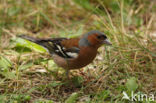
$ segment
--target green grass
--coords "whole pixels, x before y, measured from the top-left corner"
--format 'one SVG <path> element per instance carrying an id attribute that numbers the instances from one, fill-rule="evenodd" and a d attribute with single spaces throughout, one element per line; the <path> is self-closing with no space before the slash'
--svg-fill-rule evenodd
<path id="1" fill-rule="evenodd" d="M 156 18 L 155 20 L 156 10 L 155 1 L 143 0 L 99 0 L 95 1 L 91 0 L 40 0 L 1 0 L 0 3 L 0 74 L 0 103 L 24 103 L 22 102 L 31 103 L 48 103 L 59 102 L 74 103 L 72 102 L 87 103 L 130 103 L 130 101 L 122 99 L 124 90 L 130 97 L 132 90 L 135 93 L 141 93 L 150 95 L 152 92 L 156 97 L 156 37 L 154 33 L 156 29 Z M 51 37 L 75 37 L 94 29 L 104 32 L 110 39 L 113 45 L 109 47 L 104 46 L 99 49 L 99 53 L 96 59 L 88 66 L 80 70 L 75 70 L 71 72 L 75 76 L 71 76 L 71 81 L 64 81 L 64 69 L 57 67 L 53 61 L 43 48 L 31 43 L 15 37 L 20 34 L 24 34 L 42 38 Z M 147 103 L 145 99 L 143 101 L 137 103 Z M 153 101 L 148 103 L 154 103 Z"/>

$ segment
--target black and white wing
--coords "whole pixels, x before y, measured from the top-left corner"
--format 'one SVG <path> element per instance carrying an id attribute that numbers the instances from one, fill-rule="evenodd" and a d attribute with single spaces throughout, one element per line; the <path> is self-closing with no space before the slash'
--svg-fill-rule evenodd
<path id="1" fill-rule="evenodd" d="M 50 54 L 56 54 L 64 58 L 74 58 L 78 57 L 78 56 L 80 49 L 78 47 L 66 48 L 64 46 L 63 47 L 61 43 L 63 40 L 67 40 L 67 38 L 57 38 L 43 39 L 37 39 L 29 36 L 23 35 L 18 36 L 22 38 L 30 41 L 40 45 L 46 49 Z"/>

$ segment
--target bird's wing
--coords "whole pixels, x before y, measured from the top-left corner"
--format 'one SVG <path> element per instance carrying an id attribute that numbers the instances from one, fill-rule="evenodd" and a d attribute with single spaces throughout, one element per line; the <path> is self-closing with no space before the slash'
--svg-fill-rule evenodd
<path id="1" fill-rule="evenodd" d="M 39 39 L 24 35 L 20 35 L 22 36 L 18 36 L 22 38 L 30 41 L 40 45 L 46 49 L 47 49 L 50 54 L 56 54 L 64 58 L 75 58 L 77 57 L 80 50 L 79 51 L 78 44 L 78 39 L 74 39 L 73 37 L 73 39 L 61 38 L 53 38 L 43 39 Z"/>

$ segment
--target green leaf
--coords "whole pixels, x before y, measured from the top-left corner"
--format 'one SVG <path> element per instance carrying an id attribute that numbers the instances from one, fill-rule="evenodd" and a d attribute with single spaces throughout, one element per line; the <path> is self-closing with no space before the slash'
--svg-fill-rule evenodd
<path id="1" fill-rule="evenodd" d="M 13 48 L 15 51 L 19 53 L 30 52 L 32 51 L 30 48 L 19 45 L 15 45 L 17 46 Z"/>
<path id="2" fill-rule="evenodd" d="M 0 72 L 1 75 L 5 76 L 5 78 L 10 79 L 17 79 L 17 77 L 15 73 L 16 72 L 11 72 L 7 70 L 2 71 L 4 72 Z"/>
<path id="3" fill-rule="evenodd" d="M 138 87 L 138 85 L 135 77 L 131 77 L 130 80 L 129 78 L 126 84 L 126 86 L 129 92 L 134 91 L 135 92 Z"/>
<path id="4" fill-rule="evenodd" d="M 18 14 L 20 11 L 22 9 L 14 6 L 9 8 L 8 9 L 8 16 L 14 16 Z"/>
<path id="5" fill-rule="evenodd" d="M 64 102 L 66 103 L 75 103 L 75 102 L 78 97 L 78 93 L 74 92 L 76 93 L 72 93 L 70 97 Z"/>
<path id="6" fill-rule="evenodd" d="M 8 98 L 4 95 L 0 95 L 0 103 L 5 103 L 6 102 L 6 98 Z"/>
<path id="7" fill-rule="evenodd" d="M 82 84 L 84 80 L 83 77 L 79 76 L 74 76 L 72 79 L 73 84 L 77 87 L 80 87 Z"/>
<path id="8" fill-rule="evenodd" d="M 48 60 L 48 69 L 56 71 L 55 70 L 57 69 L 58 69 L 58 68 L 53 60 Z M 47 64 L 47 63 L 46 62 L 46 64 Z"/>
<path id="9" fill-rule="evenodd" d="M 0 69 L 3 71 L 0 71 L 0 74 L 7 78 L 8 79 L 13 79 L 17 78 L 15 74 L 15 72 L 10 72 L 9 69 L 12 65 L 11 61 L 3 56 L 1 56 L 0 59 Z"/>
<path id="10" fill-rule="evenodd" d="M 12 40 L 16 42 L 16 47 L 20 47 L 21 46 L 30 48 L 38 52 L 45 53 L 43 52 L 47 52 L 46 49 L 39 45 L 34 43 L 27 40 L 26 40 L 19 38 L 12 38 Z"/>
<path id="11" fill-rule="evenodd" d="M 11 61 L 6 58 L 3 56 L 1 56 L 0 59 L 0 69 L 7 69 L 12 66 L 12 65 Z"/>
<path id="12" fill-rule="evenodd" d="M 54 81 L 54 82 L 51 83 L 47 86 L 54 87 L 55 87 L 63 85 L 64 83 Z"/>
<path id="13" fill-rule="evenodd" d="M 101 100 L 107 99 L 110 95 L 110 91 L 108 90 L 102 90 L 98 95 L 98 99 Z"/>
<path id="14" fill-rule="evenodd" d="M 88 10 L 92 10 L 93 8 L 90 4 L 89 0 L 73 0 L 75 3 L 79 5 Z"/>
<path id="15" fill-rule="evenodd" d="M 55 103 L 51 100 L 38 100 L 33 103 Z"/>
<path id="16" fill-rule="evenodd" d="M 18 69 L 21 71 L 21 70 L 25 70 L 32 66 L 34 64 L 31 62 L 28 63 L 23 65 L 20 65 Z"/>

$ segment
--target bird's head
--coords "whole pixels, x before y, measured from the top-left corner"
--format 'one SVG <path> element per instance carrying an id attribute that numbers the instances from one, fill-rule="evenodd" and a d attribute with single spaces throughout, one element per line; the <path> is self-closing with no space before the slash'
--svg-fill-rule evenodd
<path id="1" fill-rule="evenodd" d="M 97 48 L 104 44 L 108 45 L 112 45 L 111 42 L 110 42 L 105 34 L 99 31 L 95 30 L 91 31 L 86 34 L 80 39 L 79 44 L 81 46 L 89 46 L 89 45 L 97 47 Z"/>

